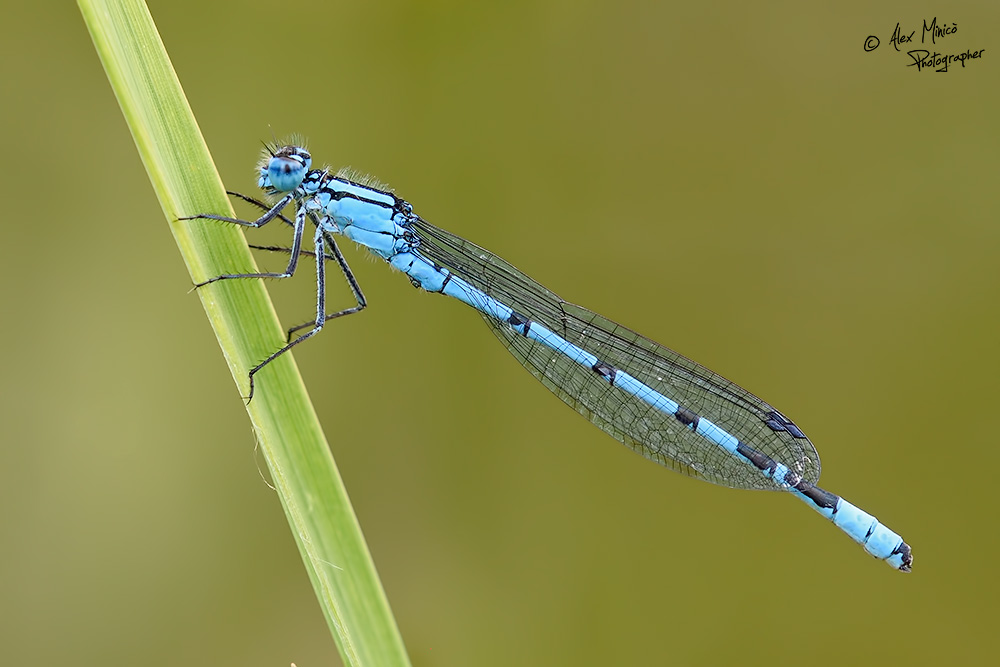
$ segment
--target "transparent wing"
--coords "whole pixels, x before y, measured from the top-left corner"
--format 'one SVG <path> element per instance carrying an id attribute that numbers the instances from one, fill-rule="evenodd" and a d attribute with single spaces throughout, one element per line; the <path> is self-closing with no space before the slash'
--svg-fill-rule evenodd
<path id="1" fill-rule="evenodd" d="M 816 449 L 797 427 L 764 401 L 710 370 L 598 314 L 565 301 L 499 257 L 470 242 L 417 218 L 412 225 L 421 241 L 420 252 L 433 261 L 445 267 L 481 291 L 643 383 L 724 430 L 815 484 L 819 479 L 820 463 Z M 724 486 L 748 489 L 784 489 L 697 434 L 671 415 L 666 414 L 605 381 L 601 375 L 514 331 L 507 323 L 483 315 L 492 330 L 524 367 L 567 404 L 607 433 L 644 456 L 679 472 Z"/>

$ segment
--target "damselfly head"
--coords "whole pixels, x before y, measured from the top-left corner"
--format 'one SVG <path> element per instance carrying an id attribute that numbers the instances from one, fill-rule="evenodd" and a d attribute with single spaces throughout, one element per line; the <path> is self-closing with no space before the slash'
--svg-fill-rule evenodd
<path id="1" fill-rule="evenodd" d="M 290 145 L 267 151 L 260 164 L 258 186 L 269 193 L 288 192 L 295 190 L 302 182 L 311 167 L 311 155 L 303 148 Z"/>

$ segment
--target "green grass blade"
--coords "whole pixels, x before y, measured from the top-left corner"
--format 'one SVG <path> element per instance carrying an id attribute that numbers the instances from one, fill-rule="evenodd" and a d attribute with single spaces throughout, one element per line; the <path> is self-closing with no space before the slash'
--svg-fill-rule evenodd
<path id="1" fill-rule="evenodd" d="M 308 573 L 346 665 L 390 666 L 410 664 L 358 523 L 314 411 L 290 353 L 268 366 L 247 409 Z M 205 211 L 233 215 L 222 184 L 145 4 L 137 0 L 79 0 L 79 5 L 161 205 L 194 282 L 237 268 L 254 266 L 242 234 L 234 226 L 193 221 L 178 222 L 176 218 Z M 247 369 L 282 344 L 285 337 L 261 280 L 216 283 L 198 291 L 236 383 L 245 395 Z"/>

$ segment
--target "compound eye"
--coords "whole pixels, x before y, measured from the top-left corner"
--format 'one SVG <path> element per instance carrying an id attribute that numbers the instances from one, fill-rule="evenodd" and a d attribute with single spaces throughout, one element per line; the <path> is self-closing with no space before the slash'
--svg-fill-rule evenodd
<path id="1" fill-rule="evenodd" d="M 267 167 L 267 176 L 271 186 L 280 192 L 288 192 L 294 190 L 302 183 L 307 171 L 307 165 L 298 155 L 285 157 L 274 157 L 269 160 Z"/>

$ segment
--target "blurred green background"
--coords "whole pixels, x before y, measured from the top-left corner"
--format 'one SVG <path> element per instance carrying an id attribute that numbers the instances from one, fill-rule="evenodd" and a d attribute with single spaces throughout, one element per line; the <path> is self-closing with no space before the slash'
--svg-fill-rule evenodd
<path id="1" fill-rule="evenodd" d="M 151 2 L 152 12 L 227 186 L 252 193 L 259 141 L 303 132 L 318 163 L 353 166 L 391 184 L 425 218 L 497 252 L 560 294 L 620 321 L 726 375 L 790 414 L 819 447 L 825 466 L 822 484 L 878 516 L 914 547 L 914 574 L 891 572 L 792 497 L 729 490 L 677 476 L 630 453 L 572 412 L 525 373 L 467 307 L 416 291 L 380 263 L 345 248 L 372 306 L 296 351 L 415 665 L 766 664 L 788 659 L 819 665 L 993 663 L 998 618 L 994 479 L 1000 460 L 996 431 L 1000 278 L 999 6 L 989 3 L 869 3 L 801 7 L 799 3 L 678 5 L 611 2 L 215 3 Z M 12 3 L 4 11 L 1 120 L 8 134 L 2 304 L 4 505 L 0 562 L 0 663 L 41 665 L 313 665 L 339 663 L 276 498 L 261 476 L 250 425 L 74 3 Z M 947 53 L 986 48 L 983 58 L 945 73 L 916 72 L 888 41 L 897 22 L 910 31 L 935 16 L 960 27 L 935 48 Z M 309 271 L 291 284 L 270 284 L 286 325 L 308 319 L 313 296 Z M 349 291 L 337 284 L 333 303 L 350 303 Z M 876 52 L 862 49 L 871 33 L 882 39 Z"/>

